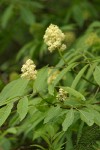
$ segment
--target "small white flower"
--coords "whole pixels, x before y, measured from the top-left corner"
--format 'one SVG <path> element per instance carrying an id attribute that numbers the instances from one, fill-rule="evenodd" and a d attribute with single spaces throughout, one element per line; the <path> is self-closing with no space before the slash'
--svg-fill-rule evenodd
<path id="1" fill-rule="evenodd" d="M 43 38 L 44 38 L 44 42 L 47 44 L 48 48 L 49 51 L 52 52 L 58 48 L 59 49 L 65 50 L 66 49 L 66 45 L 64 44 L 62 44 L 65 38 L 65 37 L 64 33 L 60 30 L 58 26 L 56 25 L 51 24 L 47 29 L 46 28 L 45 34 Z"/>
<path id="2" fill-rule="evenodd" d="M 60 47 L 61 51 L 63 51 L 67 48 L 65 44 L 62 44 L 61 49 Z"/>
<path id="3" fill-rule="evenodd" d="M 35 70 L 36 66 L 32 60 L 30 59 L 29 58 L 23 66 L 22 65 L 21 72 L 22 72 L 21 76 L 22 78 L 26 78 L 30 80 L 33 79 L 31 80 L 35 80 L 37 76 L 37 71 Z"/>
<path id="4" fill-rule="evenodd" d="M 56 97 L 57 99 L 58 100 L 62 102 L 66 100 L 68 92 L 63 90 L 61 87 L 59 90 L 59 92 Z"/>

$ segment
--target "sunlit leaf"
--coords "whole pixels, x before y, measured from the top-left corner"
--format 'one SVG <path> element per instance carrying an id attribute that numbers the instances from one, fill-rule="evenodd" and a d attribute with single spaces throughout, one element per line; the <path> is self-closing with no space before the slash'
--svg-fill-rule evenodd
<path id="1" fill-rule="evenodd" d="M 64 122 L 62 123 L 63 131 L 66 131 L 71 124 L 73 123 L 74 117 L 74 113 L 73 109 L 70 109 L 68 113 L 66 115 Z"/>
<path id="2" fill-rule="evenodd" d="M 11 103 L 5 106 L 0 109 L 0 126 L 3 124 L 10 114 L 11 110 L 13 106 L 13 104 Z"/>
<path id="3" fill-rule="evenodd" d="M 62 87 L 63 89 L 67 91 L 67 92 L 75 97 L 84 101 L 87 100 L 85 98 L 81 93 L 70 87 Z"/>
<path id="4" fill-rule="evenodd" d="M 38 71 L 37 77 L 34 83 L 33 88 L 33 92 L 39 92 L 42 93 L 40 92 L 45 92 L 45 91 L 47 87 L 47 83 L 48 71 L 48 67 L 45 67 L 43 68 Z"/>
<path id="5" fill-rule="evenodd" d="M 56 117 L 58 117 L 61 112 L 61 108 L 59 107 L 51 107 L 48 111 L 48 112 L 44 120 L 44 123 L 47 123 L 52 119 Z"/>
<path id="6" fill-rule="evenodd" d="M 88 66 L 87 64 L 86 66 L 82 68 L 75 78 L 73 82 L 71 87 L 73 88 L 77 88 L 76 87 L 79 82 L 79 81 L 86 70 Z"/>
<path id="7" fill-rule="evenodd" d="M 86 123 L 89 125 L 87 126 L 92 126 L 94 123 L 94 117 L 90 112 L 83 110 L 79 110 L 81 119 L 82 120 Z"/>
<path id="8" fill-rule="evenodd" d="M 26 97 L 22 97 L 24 98 L 20 99 L 17 105 L 17 111 L 19 115 L 20 121 L 24 119 L 28 111 L 28 98 Z"/>
<path id="9" fill-rule="evenodd" d="M 71 64 L 60 72 L 56 79 L 55 79 L 53 83 L 54 85 L 55 86 L 63 77 L 67 72 L 71 70 L 71 68 L 72 68 L 77 65 L 77 63 L 73 63 Z"/>
<path id="10" fill-rule="evenodd" d="M 24 92 L 25 88 L 26 88 L 29 81 L 27 79 L 23 79 L 22 78 L 15 80 L 6 85 L 0 94 L 0 105 L 6 104 L 4 103 L 10 100 L 8 99 L 16 98 L 14 97 L 22 96 Z"/>
<path id="11" fill-rule="evenodd" d="M 96 66 L 94 73 L 93 73 L 95 81 L 96 81 L 99 86 L 100 84 L 100 66 Z"/>

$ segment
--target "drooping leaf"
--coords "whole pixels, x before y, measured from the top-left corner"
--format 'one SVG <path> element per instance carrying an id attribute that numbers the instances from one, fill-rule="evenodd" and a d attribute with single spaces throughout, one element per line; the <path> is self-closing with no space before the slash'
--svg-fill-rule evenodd
<path id="1" fill-rule="evenodd" d="M 52 119 L 59 116 L 61 112 L 61 108 L 59 107 L 51 107 L 48 112 L 44 120 L 44 123 L 47 123 Z"/>
<path id="2" fill-rule="evenodd" d="M 35 9 L 40 9 L 44 7 L 43 4 L 37 1 L 38 2 L 34 1 L 30 1 L 24 0 L 26 1 L 23 1 L 25 6 L 28 6 L 29 9 L 31 7 Z"/>
<path id="3" fill-rule="evenodd" d="M 94 28 L 99 28 L 100 26 L 100 21 L 94 21 L 94 22 L 90 24 L 89 28 L 87 29 L 87 33 L 93 32 L 94 30 Z"/>
<path id="4" fill-rule="evenodd" d="M 8 129 L 7 128 L 6 133 L 16 134 L 17 133 L 17 129 L 14 127 L 12 127 Z"/>
<path id="5" fill-rule="evenodd" d="M 91 80 L 90 79 L 93 74 L 93 72 L 95 68 L 97 65 L 97 63 L 93 63 L 89 68 L 86 74 L 85 73 L 85 77 L 87 80 Z M 79 88 L 79 91 L 83 91 L 84 87 L 87 85 L 87 81 L 85 80 L 83 80 L 83 82 L 82 80 Z"/>
<path id="6" fill-rule="evenodd" d="M 82 135 L 82 131 L 84 126 L 84 122 L 82 120 L 81 123 L 80 123 L 77 135 L 77 145 Z"/>
<path id="7" fill-rule="evenodd" d="M 94 121 L 99 127 L 100 125 L 100 113 L 99 112 L 95 110 L 96 111 L 92 110 L 94 114 Z"/>
<path id="8" fill-rule="evenodd" d="M 60 81 L 67 72 L 71 70 L 71 68 L 72 68 L 78 64 L 74 63 L 71 63 L 69 66 L 62 70 L 54 81 L 54 83 L 53 81 L 54 86 Z"/>
<path id="9" fill-rule="evenodd" d="M 77 85 L 79 82 L 79 81 L 86 70 L 88 66 L 87 64 L 86 66 L 82 68 L 75 78 L 71 86 L 71 87 L 75 89 Z"/>
<path id="10" fill-rule="evenodd" d="M 25 23 L 29 25 L 32 25 L 34 23 L 35 19 L 34 15 L 31 11 L 31 10 L 26 7 L 27 8 L 21 7 L 21 16 Z"/>
<path id="11" fill-rule="evenodd" d="M 81 119 L 82 120 L 86 123 L 89 125 L 87 126 L 92 126 L 94 123 L 94 116 L 91 114 L 92 113 L 85 110 L 79 110 Z"/>
<path id="12" fill-rule="evenodd" d="M 39 93 L 44 92 L 45 92 L 47 85 L 48 69 L 48 67 L 45 67 L 41 69 L 38 71 L 37 77 L 34 83 L 33 88 L 33 92 L 41 92 Z"/>
<path id="13" fill-rule="evenodd" d="M 13 104 L 11 103 L 5 106 L 0 109 L 0 126 L 3 125 L 3 124 L 10 114 L 11 110 L 13 106 Z"/>
<path id="14" fill-rule="evenodd" d="M 74 96 L 79 99 L 83 100 L 83 101 L 87 100 L 85 98 L 81 93 L 70 87 L 61 87 L 68 92 L 70 94 Z"/>
<path id="15" fill-rule="evenodd" d="M 35 106 L 38 110 L 42 112 L 46 112 L 48 109 L 49 108 L 47 104 L 40 104 Z"/>
<path id="16" fill-rule="evenodd" d="M 67 142 L 66 143 L 67 150 L 73 150 L 73 143 L 72 134 L 72 130 L 71 129 L 67 131 L 66 138 Z"/>
<path id="17" fill-rule="evenodd" d="M 94 107 L 90 105 L 86 106 L 89 107 L 86 109 L 90 112 L 94 119 L 94 121 L 99 127 L 100 125 L 100 112 L 99 112 L 93 108 Z M 99 109 L 100 111 L 100 108 Z"/>
<path id="18" fill-rule="evenodd" d="M 26 96 L 21 99 L 19 101 L 17 105 L 17 111 L 19 115 L 20 121 L 22 121 L 25 117 L 28 111 L 28 98 Z"/>
<path id="19" fill-rule="evenodd" d="M 96 66 L 94 73 L 93 72 L 94 78 L 95 80 L 98 85 L 100 86 L 100 66 Z"/>
<path id="20" fill-rule="evenodd" d="M 9 5 L 5 11 L 4 12 L 3 16 L 2 17 L 1 24 L 4 29 L 6 27 L 8 22 L 13 14 L 13 10 L 14 6 L 13 5 Z"/>
<path id="21" fill-rule="evenodd" d="M 48 91 L 50 95 L 54 95 L 54 88 L 53 84 L 49 84 L 48 87 Z"/>
<path id="22" fill-rule="evenodd" d="M 0 106 L 5 104 L 5 102 L 10 101 L 8 100 L 16 97 L 21 96 L 22 96 L 27 85 L 29 81 L 25 79 L 20 78 L 20 79 L 15 80 L 6 85 L 0 94 Z"/>
<path id="23" fill-rule="evenodd" d="M 74 117 L 74 113 L 73 109 L 70 109 L 68 113 L 66 115 L 64 122 L 62 123 L 63 131 L 66 131 L 71 124 L 73 123 Z"/>
<path id="24" fill-rule="evenodd" d="M 26 122 L 22 124 L 19 130 L 20 133 L 25 131 L 25 135 L 26 135 L 31 131 L 37 127 L 40 122 L 44 120 L 45 114 L 38 111 L 36 111 L 32 114 L 34 115 L 31 115 L 30 119 L 27 117 L 25 121 Z M 34 111 L 33 107 L 32 110 Z"/>

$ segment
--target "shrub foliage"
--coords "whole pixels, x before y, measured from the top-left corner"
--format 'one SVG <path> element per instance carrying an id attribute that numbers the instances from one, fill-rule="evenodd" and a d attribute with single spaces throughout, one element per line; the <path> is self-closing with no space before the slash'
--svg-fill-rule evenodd
<path id="1" fill-rule="evenodd" d="M 100 150 L 100 36 L 99 5 L 99 0 L 93 1 L 91 3 L 88 1 L 75 1 L 69 2 L 64 0 L 56 2 L 57 1 L 46 1 L 38 0 L 40 1 L 24 0 L 1 0 L 0 4 L 1 10 L 0 19 L 1 17 L 0 34 L 1 39 L 0 44 L 0 61 L 1 65 L 0 86 L 1 91 L 0 96 L 0 148 L 4 150 L 13 150 L 22 149 L 26 150 L 30 149 L 53 150 Z M 59 46 L 54 52 L 50 53 L 43 39 L 46 28 L 52 23 L 57 24 L 64 34 L 65 38 L 63 41 L 66 46 L 64 51 L 60 51 Z M 21 78 L 21 64 L 28 59 L 32 59 L 36 65 L 36 78 L 32 80 Z M 32 70 L 30 72 L 31 67 L 27 65 L 29 69 L 24 70 L 24 75 L 26 70 L 31 74 Z"/>

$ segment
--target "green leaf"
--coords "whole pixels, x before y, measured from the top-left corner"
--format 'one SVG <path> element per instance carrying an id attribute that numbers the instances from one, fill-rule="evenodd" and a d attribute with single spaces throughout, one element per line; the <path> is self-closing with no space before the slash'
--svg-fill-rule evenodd
<path id="1" fill-rule="evenodd" d="M 75 49 L 70 49 L 70 51 L 69 51 L 63 55 L 63 58 L 67 61 L 65 62 L 69 64 L 69 62 L 74 56 L 75 58 Z M 64 65 L 64 61 L 65 60 L 61 59 L 56 66 L 58 68 L 63 66 Z"/>
<path id="2" fill-rule="evenodd" d="M 19 96 L 22 96 L 27 85 L 29 81 L 25 79 L 20 78 L 20 79 L 15 80 L 6 85 L 2 91 L 0 95 L 0 106 L 6 104 L 6 102 L 9 102 L 9 99 L 12 99 Z"/>
<path id="3" fill-rule="evenodd" d="M 73 150 L 73 142 L 72 133 L 73 133 L 72 129 L 71 129 L 67 131 L 66 138 L 66 142 L 67 140 L 66 144 L 67 150 Z"/>
<path id="4" fill-rule="evenodd" d="M 100 28 L 100 21 L 94 21 L 94 22 L 90 24 L 89 28 L 87 29 L 87 33 L 93 32 L 94 30 L 94 28 Z"/>
<path id="5" fill-rule="evenodd" d="M 22 7 L 21 8 L 21 16 L 25 23 L 29 25 L 32 25 L 35 21 L 35 19 L 34 14 L 29 10 L 31 9 L 29 9 L 25 7 L 26 8 Z"/>
<path id="6" fill-rule="evenodd" d="M 62 123 L 63 131 L 66 131 L 71 124 L 73 123 L 74 119 L 74 113 L 73 109 L 70 109 L 68 113 L 66 115 L 64 122 Z"/>
<path id="7" fill-rule="evenodd" d="M 73 15 L 74 19 L 79 26 L 82 27 L 84 22 L 83 13 L 81 7 L 82 6 L 76 5 L 75 4 L 72 10 L 73 10 Z"/>
<path id="8" fill-rule="evenodd" d="M 0 149 L 2 150 L 10 150 L 12 146 L 11 147 L 11 143 L 9 139 L 4 137 L 3 136 L 0 140 Z M 2 148 L 3 149 L 1 149 L 1 148 Z"/>
<path id="9" fill-rule="evenodd" d="M 100 126 L 100 113 L 98 111 L 94 110 L 93 109 L 94 117 L 94 121 L 96 124 Z"/>
<path id="10" fill-rule="evenodd" d="M 32 114 L 31 115 L 31 116 L 26 118 L 25 122 L 21 125 L 19 129 L 19 133 L 21 133 L 25 131 L 25 136 L 27 136 L 27 134 L 31 131 L 33 131 L 40 123 L 40 127 L 41 126 L 40 122 L 44 120 L 45 114 L 40 112 L 36 110 L 34 111 L 35 108 L 33 107 L 32 109 L 34 113 Z"/>
<path id="11" fill-rule="evenodd" d="M 89 107 L 87 109 L 91 114 L 94 118 L 94 122 L 98 125 L 100 126 L 100 112 L 96 111 L 93 107 L 93 104 L 92 106 L 90 105 L 86 106 Z M 99 109 L 100 111 L 100 106 Z"/>
<path id="12" fill-rule="evenodd" d="M 75 78 L 73 82 L 71 87 L 75 89 L 77 85 L 79 82 L 79 81 L 86 70 L 88 66 L 87 64 L 86 66 L 84 66 Z"/>
<path id="13" fill-rule="evenodd" d="M 48 87 L 48 91 L 50 95 L 54 95 L 54 88 L 53 84 L 49 84 Z"/>
<path id="14" fill-rule="evenodd" d="M 13 14 L 13 5 L 9 5 L 11 6 L 8 6 L 6 10 L 5 9 L 4 13 L 2 17 L 1 24 L 4 29 L 6 27 L 8 22 Z"/>
<path id="15" fill-rule="evenodd" d="M 17 132 L 16 128 L 14 127 L 12 127 L 8 129 L 5 131 L 7 133 L 16 134 Z"/>
<path id="16" fill-rule="evenodd" d="M 72 88 L 68 87 L 61 87 L 65 90 L 70 94 L 74 96 L 79 99 L 83 100 L 84 102 L 86 100 L 84 96 L 79 92 Z"/>
<path id="17" fill-rule="evenodd" d="M 94 107 L 92 108 L 96 110 L 96 111 L 100 112 L 100 106 L 99 106 L 95 104 L 91 106 Z"/>
<path id="18" fill-rule="evenodd" d="M 48 67 L 43 67 L 45 68 L 40 69 L 37 74 L 37 77 L 34 83 L 33 87 L 33 91 L 36 92 L 45 92 L 47 85 L 48 69 Z"/>
<path id="19" fill-rule="evenodd" d="M 31 147 L 36 147 L 40 149 L 41 150 L 46 150 L 44 147 L 37 144 L 32 144 Z"/>
<path id="20" fill-rule="evenodd" d="M 92 126 L 94 123 L 94 116 L 91 114 L 92 113 L 85 110 L 79 110 L 81 119 L 82 120 L 88 124 L 88 126 Z"/>
<path id="21" fill-rule="evenodd" d="M 20 121 L 22 121 L 25 117 L 28 111 L 28 98 L 26 96 L 21 99 L 19 101 L 17 105 L 17 111 L 19 115 Z"/>
<path id="22" fill-rule="evenodd" d="M 29 8 L 38 9 L 42 9 L 44 6 L 42 3 L 34 1 L 30 1 L 30 0 L 29 1 L 25 0 L 23 2 L 24 6 L 27 6 Z"/>
<path id="23" fill-rule="evenodd" d="M 49 109 L 47 114 L 44 120 L 44 123 L 47 123 L 52 119 L 59 116 L 61 112 L 61 108 L 58 106 L 56 107 L 52 107 Z"/>
<path id="24" fill-rule="evenodd" d="M 39 104 L 35 106 L 38 110 L 42 112 L 46 112 L 48 109 L 49 108 L 48 105 L 43 104 L 45 105 L 43 105 Z"/>
<path id="25" fill-rule="evenodd" d="M 63 77 L 69 70 L 70 72 L 70 69 L 74 67 L 74 66 L 78 64 L 74 63 L 71 64 L 61 71 L 57 77 L 54 81 L 53 83 L 55 87 L 56 85 Z"/>
<path id="26" fill-rule="evenodd" d="M 11 110 L 13 106 L 13 104 L 11 103 L 5 106 L 0 109 L 0 126 L 3 125 L 3 124 L 10 114 Z"/>
<path id="27" fill-rule="evenodd" d="M 86 74 L 85 73 L 85 78 L 88 80 L 90 80 L 91 76 L 93 76 L 93 72 L 95 68 L 97 65 L 97 63 L 93 63 L 89 68 Z M 84 87 L 88 86 L 87 85 L 87 81 L 85 80 L 83 80 L 83 82 L 82 80 L 79 88 L 79 91 L 83 91 Z"/>
<path id="28" fill-rule="evenodd" d="M 96 66 L 94 73 L 93 73 L 95 81 L 96 81 L 99 86 L 100 86 L 100 66 Z"/>
<path id="29" fill-rule="evenodd" d="M 80 138 L 81 138 L 84 125 L 84 122 L 82 120 L 79 126 L 79 128 L 77 134 L 77 145 L 79 142 Z"/>

